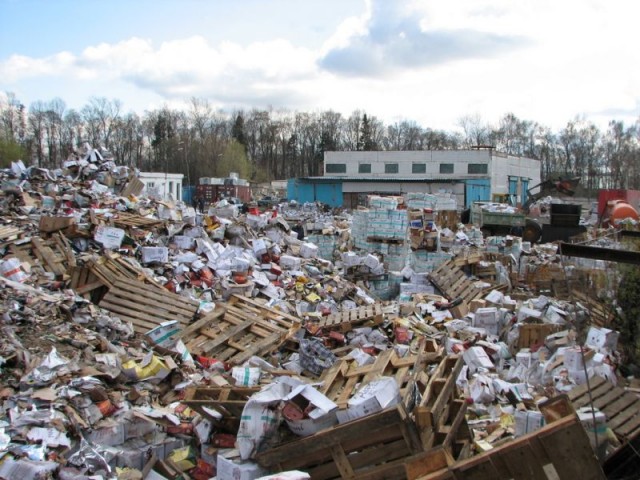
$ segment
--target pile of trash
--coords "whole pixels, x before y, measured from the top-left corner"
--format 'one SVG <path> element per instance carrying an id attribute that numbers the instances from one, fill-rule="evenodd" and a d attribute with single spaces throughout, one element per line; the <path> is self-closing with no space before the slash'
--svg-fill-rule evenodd
<path id="1" fill-rule="evenodd" d="M 108 153 L 85 146 L 55 171 L 25 166 L 19 161 L 0 174 L 4 194 L 0 199 L 0 306 L 1 312 L 0 367 L 2 410 L 0 414 L 0 478 L 122 479 L 233 478 L 346 478 L 366 473 L 379 478 L 418 478 L 406 465 L 427 473 L 420 458 L 444 450 L 454 463 L 535 432 L 554 420 L 542 406 L 563 392 L 580 402 L 588 380 L 603 392 L 618 385 L 617 332 L 609 329 L 606 311 L 596 318 L 592 299 L 563 297 L 551 281 L 556 274 L 580 276 L 559 264 L 553 247 L 531 247 L 510 236 L 483 240 L 451 214 L 452 196 L 417 194 L 407 199 L 372 197 L 369 210 L 332 216 L 316 205 L 282 205 L 280 210 L 241 212 L 237 205 L 217 203 L 204 214 L 181 202 L 147 198 L 134 170 L 117 166 Z M 602 410 L 581 413 L 584 440 L 603 453 L 636 432 L 614 420 L 638 408 L 635 400 L 615 403 L 625 392 L 602 399 Z M 432 236 L 410 231 L 427 227 Z"/>

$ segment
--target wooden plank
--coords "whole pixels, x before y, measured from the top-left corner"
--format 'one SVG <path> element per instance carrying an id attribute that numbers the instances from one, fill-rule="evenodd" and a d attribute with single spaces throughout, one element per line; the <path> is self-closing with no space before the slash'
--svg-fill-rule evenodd
<path id="1" fill-rule="evenodd" d="M 200 330 L 201 328 L 218 319 L 226 313 L 226 309 L 223 307 L 219 307 L 212 312 L 206 315 L 202 318 L 184 328 L 176 335 L 176 339 L 187 337 Z"/>

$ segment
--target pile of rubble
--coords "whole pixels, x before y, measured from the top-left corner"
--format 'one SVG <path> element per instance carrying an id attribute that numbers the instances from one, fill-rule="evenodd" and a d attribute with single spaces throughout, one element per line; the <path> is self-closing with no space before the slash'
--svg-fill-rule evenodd
<path id="1" fill-rule="evenodd" d="M 498 478 L 522 478 L 515 472 L 524 465 L 536 472 L 551 464 L 561 478 L 583 473 L 589 478 L 603 478 L 599 458 L 640 433 L 639 398 L 619 384 L 616 332 L 610 329 L 611 312 L 572 286 L 586 277 L 579 268 L 565 268 L 553 246 L 530 247 L 514 237 L 483 238 L 476 228 L 459 226 L 451 195 L 412 194 L 406 199 L 371 197 L 370 208 L 334 216 L 313 205 L 284 205 L 278 210 L 240 212 L 239 207 L 221 202 L 201 214 L 183 203 L 146 198 L 134 171 L 116 165 L 107 153 L 86 146 L 56 171 L 26 167 L 20 162 L 1 173 L 0 278 L 2 411 L 0 415 L 0 478 L 122 479 L 233 478 L 458 478 L 485 470 Z M 606 281 L 603 274 L 591 269 L 587 282 Z"/>

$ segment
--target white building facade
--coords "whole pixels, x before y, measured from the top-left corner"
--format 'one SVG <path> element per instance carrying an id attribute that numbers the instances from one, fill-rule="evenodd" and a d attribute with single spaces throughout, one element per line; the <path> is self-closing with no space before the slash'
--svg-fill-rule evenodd
<path id="1" fill-rule="evenodd" d="M 182 200 L 183 193 L 182 186 L 184 175 L 175 173 L 145 172 L 140 172 L 138 179 L 145 184 L 143 194 L 163 200 L 173 201 Z"/>
<path id="2" fill-rule="evenodd" d="M 324 152 L 324 180 L 334 179 L 340 182 L 344 206 L 353 207 L 361 203 L 362 196 L 371 193 L 379 193 L 400 194 L 410 192 L 435 193 L 439 191 L 447 191 L 455 194 L 459 205 L 469 206 L 471 202 L 481 200 L 491 200 L 494 194 L 509 194 L 515 196 L 517 203 L 525 203 L 528 189 L 540 183 L 540 160 L 503 154 L 490 148 L 482 149 L 443 151 L 412 151 Z"/>

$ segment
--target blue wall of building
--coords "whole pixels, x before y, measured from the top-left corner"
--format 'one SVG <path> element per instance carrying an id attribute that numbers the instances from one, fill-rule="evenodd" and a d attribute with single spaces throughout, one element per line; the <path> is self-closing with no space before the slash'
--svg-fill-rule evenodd
<path id="1" fill-rule="evenodd" d="M 491 201 L 491 190 L 490 179 L 474 179 L 472 180 L 467 180 L 465 188 L 465 208 L 469 208 L 473 202 L 480 201 Z"/>
<path id="2" fill-rule="evenodd" d="M 341 207 L 343 202 L 342 187 L 342 182 L 320 182 L 316 183 L 294 178 L 288 180 L 287 189 L 287 198 L 290 200 L 295 200 L 300 203 L 313 202 L 321 202 L 332 207 Z"/>

